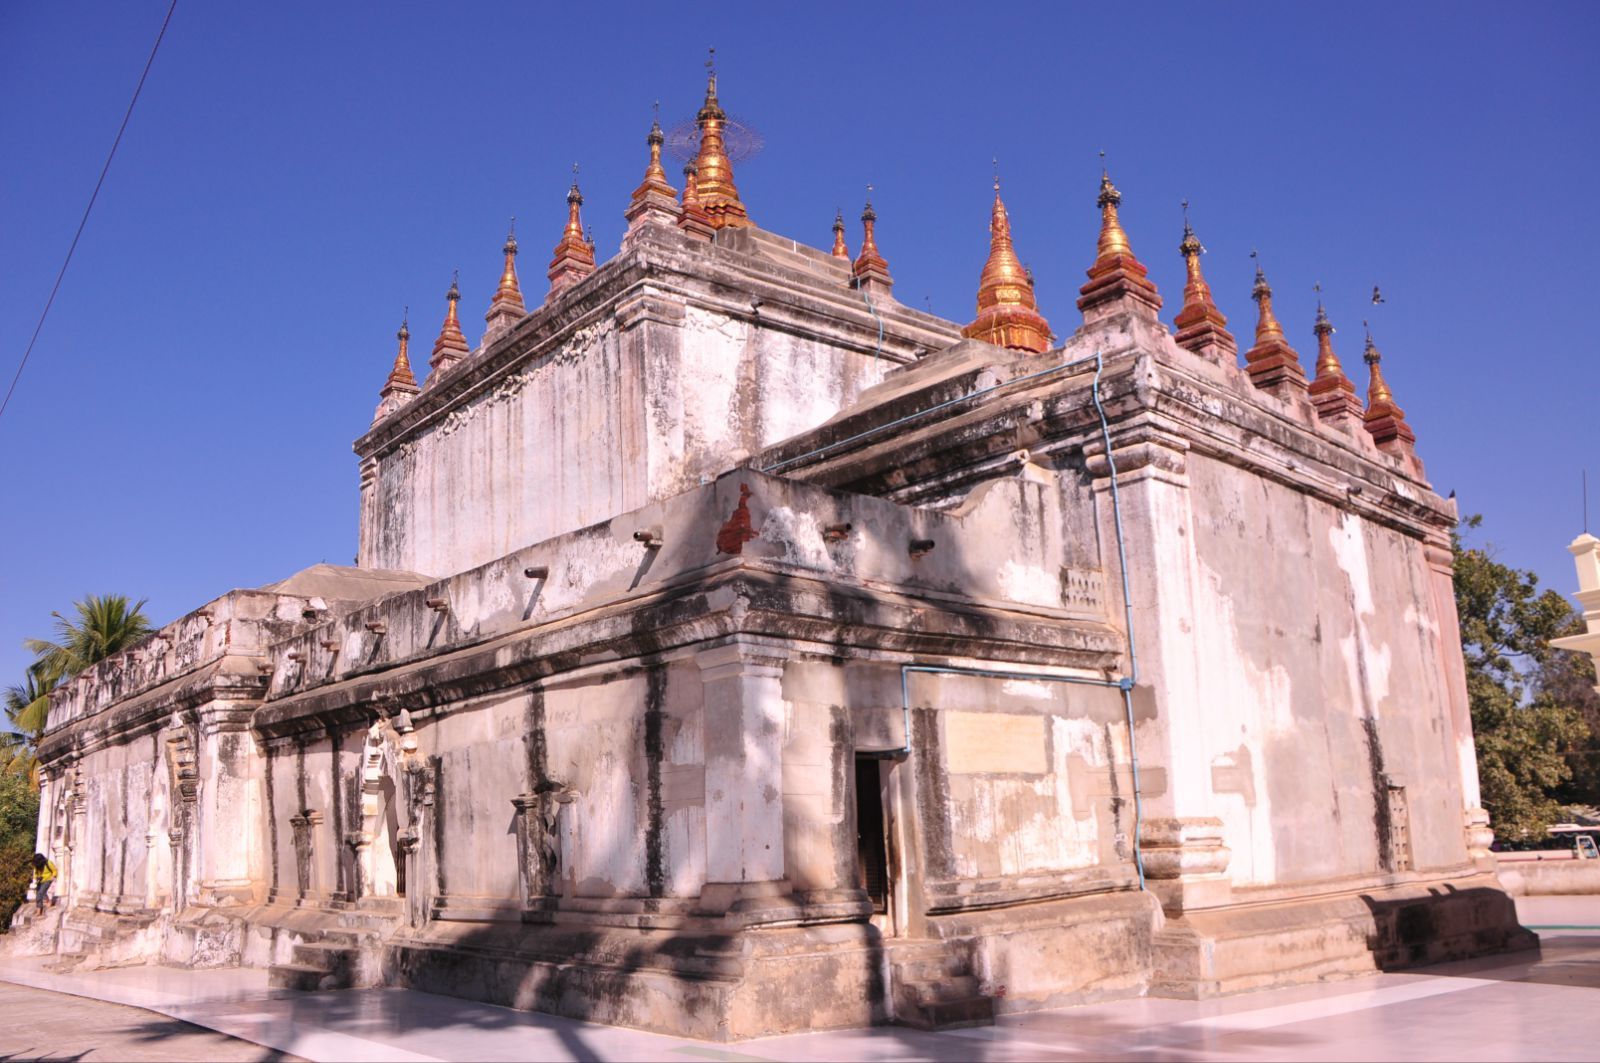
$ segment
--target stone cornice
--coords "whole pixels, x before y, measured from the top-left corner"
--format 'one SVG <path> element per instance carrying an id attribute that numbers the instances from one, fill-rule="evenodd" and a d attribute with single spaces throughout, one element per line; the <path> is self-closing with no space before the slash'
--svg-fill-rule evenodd
<path id="1" fill-rule="evenodd" d="M 70 754 L 81 755 L 161 730 L 175 713 L 197 713 L 205 733 L 244 729 L 255 706 L 266 693 L 267 677 L 259 668 L 257 658 L 223 657 L 90 715 L 70 722 L 50 732 L 40 742 L 38 755 L 42 763 L 50 764 Z M 211 702 L 226 702 L 215 712 L 204 711 Z"/>
<path id="2" fill-rule="evenodd" d="M 490 389 L 507 375 L 560 350 L 576 331 L 615 319 L 622 329 L 635 324 L 639 297 L 667 299 L 795 334 L 826 336 L 831 345 L 848 349 L 851 345 L 838 331 L 859 333 L 857 350 L 903 364 L 959 340 L 958 325 L 893 303 L 869 308 L 857 292 L 824 274 L 788 267 L 755 253 L 687 240 L 675 231 L 655 231 L 544 306 L 535 309 L 484 350 L 441 372 L 417 397 L 378 422 L 354 443 L 354 451 L 363 458 L 385 451 Z M 881 351 L 877 341 L 879 319 L 884 327 Z"/>
<path id="3" fill-rule="evenodd" d="M 374 701 L 417 711 L 478 697 L 600 662 L 626 668 L 627 662 L 735 637 L 837 656 L 880 654 L 928 659 L 955 658 L 1106 672 L 1118 667 L 1123 644 L 1120 634 L 1104 623 L 921 598 L 842 586 L 809 576 L 734 563 L 690 585 L 618 603 L 558 622 L 534 625 L 431 656 L 423 656 L 267 702 L 255 714 L 256 731 L 270 738 L 329 723 L 365 721 Z"/>
<path id="4" fill-rule="evenodd" d="M 751 461 L 757 468 L 786 460 L 783 475 L 914 504 L 938 504 L 1013 466 L 1016 451 L 1026 448 L 1033 456 L 1078 454 L 1103 476 L 1103 442 L 1090 394 L 1094 371 L 1092 336 L 1079 335 L 1067 349 L 1016 361 L 997 347 L 991 373 L 1017 381 L 961 403 L 959 389 L 981 390 L 983 373 L 970 370 L 894 396 L 892 403 L 862 405 L 818 429 L 775 446 Z M 1455 511 L 1403 462 L 1338 429 L 1292 416 L 1285 402 L 1252 388 L 1241 371 L 1209 364 L 1170 344 L 1125 342 L 1105 356 L 1100 385 L 1115 448 L 1121 449 L 1157 434 L 1181 441 L 1188 451 L 1246 469 L 1419 538 L 1433 541 L 1455 524 Z M 847 443 L 858 426 L 884 423 L 906 418 L 896 429 Z M 1063 363 L 1073 363 L 1059 372 L 1028 381 L 1023 377 Z M 922 418 L 917 413 L 941 402 L 950 405 Z M 821 449 L 823 453 L 799 460 L 793 457 Z"/>

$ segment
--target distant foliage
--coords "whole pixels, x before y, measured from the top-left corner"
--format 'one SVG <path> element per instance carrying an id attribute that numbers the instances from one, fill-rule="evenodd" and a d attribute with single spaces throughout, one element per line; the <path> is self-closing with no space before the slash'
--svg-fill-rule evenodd
<path id="1" fill-rule="evenodd" d="M 1582 686 L 1595 678 L 1588 656 L 1550 648 L 1549 641 L 1582 628 L 1581 620 L 1563 595 L 1553 590 L 1538 591 L 1536 574 L 1498 563 L 1489 548 L 1466 548 L 1459 533 L 1454 537 L 1456 602 L 1459 615 L 1483 802 L 1498 836 L 1509 841 L 1543 836 L 1549 825 L 1561 818 L 1560 803 L 1575 786 L 1593 788 L 1594 778 L 1574 775 L 1574 754 L 1586 749 L 1591 737 L 1585 713 L 1600 709 L 1600 698 Z M 1474 515 L 1461 522 L 1466 529 L 1477 529 L 1482 519 Z"/>
<path id="2" fill-rule="evenodd" d="M 0 773 L 0 931 L 8 928 L 13 914 L 23 901 L 32 876 L 31 859 L 33 854 L 39 807 L 38 793 L 26 776 L 14 773 Z"/>

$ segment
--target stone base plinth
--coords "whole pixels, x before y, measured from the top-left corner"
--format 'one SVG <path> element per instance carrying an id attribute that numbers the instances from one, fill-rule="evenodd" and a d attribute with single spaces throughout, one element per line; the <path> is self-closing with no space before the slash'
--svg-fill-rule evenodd
<path id="1" fill-rule="evenodd" d="M 997 1012 L 1032 1010 L 1143 992 L 1150 978 L 1153 936 L 1162 916 L 1149 894 L 1124 891 L 933 918 L 924 938 L 888 938 L 862 922 L 735 931 L 694 928 L 651 930 L 571 924 L 513 926 L 436 923 L 388 941 L 383 983 L 575 1018 L 709 1040 L 731 1040 L 811 1029 L 854 1027 L 896 1020 L 895 1008 L 927 986 L 963 985 Z"/>
<path id="2" fill-rule="evenodd" d="M 1168 921 L 1155 940 L 1152 995 L 1196 999 L 1227 993 L 1390 970 L 1538 946 L 1538 937 L 1518 924 L 1513 903 L 1492 876 L 1476 875 L 1452 881 L 1389 886 L 1322 897 L 1192 911 Z"/>

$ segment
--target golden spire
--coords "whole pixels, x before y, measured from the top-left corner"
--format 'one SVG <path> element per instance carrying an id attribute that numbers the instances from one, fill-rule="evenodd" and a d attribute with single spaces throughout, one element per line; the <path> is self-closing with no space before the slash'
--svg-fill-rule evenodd
<path id="1" fill-rule="evenodd" d="M 683 167 L 684 183 L 682 206 L 678 222 L 679 227 L 688 235 L 697 239 L 708 241 L 714 236 L 715 228 L 700 202 L 698 195 L 696 165 L 690 161 Z"/>
<path id="2" fill-rule="evenodd" d="M 578 166 L 573 164 L 574 179 L 567 195 L 568 216 L 562 237 L 555 247 L 547 274 L 551 282 L 550 296 L 592 274 L 595 269 L 595 256 L 593 246 L 585 238 L 580 209 L 584 200 L 577 181 Z"/>
<path id="3" fill-rule="evenodd" d="M 1235 364 L 1237 352 L 1236 340 L 1226 329 L 1227 320 L 1213 300 L 1211 291 L 1203 276 L 1199 258 L 1205 250 L 1192 230 L 1187 215 L 1187 201 L 1184 201 L 1184 233 L 1178 249 L 1185 260 L 1186 276 L 1183 305 L 1173 322 L 1178 331 L 1174 339 L 1179 346 L 1227 364 Z"/>
<path id="4" fill-rule="evenodd" d="M 861 248 L 852 266 L 852 273 L 856 287 L 870 294 L 881 294 L 887 296 L 892 286 L 892 282 L 886 261 L 881 255 L 875 241 L 875 223 L 877 217 L 870 200 L 872 186 L 868 184 L 868 198 L 861 216 L 864 231 Z"/>
<path id="5" fill-rule="evenodd" d="M 1345 374 L 1333 347 L 1331 338 L 1335 330 L 1329 321 L 1319 296 L 1314 330 L 1318 343 L 1315 377 L 1309 386 L 1312 401 L 1321 419 L 1336 422 L 1362 416 L 1362 410 L 1353 381 Z"/>
<path id="6" fill-rule="evenodd" d="M 1272 292 L 1258 261 L 1252 297 L 1258 304 L 1259 311 L 1255 344 L 1245 354 L 1246 370 L 1255 386 L 1282 394 L 1284 390 L 1305 390 L 1307 385 L 1299 356 L 1288 343 L 1273 311 Z"/>
<path id="7" fill-rule="evenodd" d="M 661 154 L 664 138 L 657 114 L 647 138 L 650 156 L 643 180 L 634 191 L 624 212 L 628 227 L 623 239 L 624 250 L 632 247 L 647 226 L 671 226 L 677 224 L 679 216 L 676 200 L 676 191 L 667 181 L 661 162 Z M 659 111 L 659 101 L 654 107 Z"/>
<path id="8" fill-rule="evenodd" d="M 1133 253 L 1126 234 L 1120 223 L 1118 212 L 1121 200 L 1121 195 L 1109 178 L 1108 172 L 1104 169 L 1097 204 L 1101 211 L 1102 223 L 1097 247 L 1098 251 L 1097 263 L 1113 256 L 1127 256 L 1132 257 Z"/>
<path id="9" fill-rule="evenodd" d="M 515 259 L 518 252 L 518 246 L 514 232 L 514 216 L 511 221 L 506 242 L 503 248 L 504 262 L 503 270 L 497 290 L 491 302 L 491 316 L 496 308 L 503 306 L 520 311 L 525 310 L 515 265 Z"/>
<path id="10" fill-rule="evenodd" d="M 457 308 L 460 298 L 457 275 L 453 275 L 451 286 L 447 293 L 447 313 L 439 335 L 435 342 L 430 360 L 430 366 L 434 374 L 460 361 L 469 354 L 470 350 L 460 327 Z M 433 382 L 434 376 L 430 374 L 429 383 Z"/>
<path id="11" fill-rule="evenodd" d="M 1103 168 L 1097 204 L 1101 212 L 1101 226 L 1096 260 L 1088 271 L 1089 281 L 1080 289 L 1079 308 L 1084 314 L 1086 322 L 1091 322 L 1126 309 L 1153 318 L 1161 306 L 1161 299 L 1154 284 L 1149 280 L 1147 268 L 1136 258 L 1118 217 L 1121 195 Z"/>
<path id="12" fill-rule="evenodd" d="M 726 153 L 724 131 L 727 115 L 720 106 L 717 95 L 717 81 L 713 49 L 707 63 L 708 79 L 705 101 L 695 118 L 700 135 L 699 151 L 695 160 L 698 199 L 713 228 L 749 226 L 750 222 L 735 185 L 731 162 Z"/>
<path id="13" fill-rule="evenodd" d="M 1015 253 L 1008 214 L 1001 198 L 998 174 L 994 182 L 994 198 L 990 226 L 991 249 L 980 276 L 976 318 L 962 330 L 963 336 L 1022 351 L 1041 353 L 1050 347 L 1050 327 L 1038 311 L 1032 280 Z"/>
<path id="14" fill-rule="evenodd" d="M 653 120 L 651 129 L 647 136 L 647 142 L 649 149 L 649 159 L 643 180 L 632 194 L 632 201 L 637 204 L 653 193 L 675 200 L 678 192 L 667 182 L 667 176 L 661 162 L 661 156 L 664 137 L 658 117 Z"/>
<path id="15" fill-rule="evenodd" d="M 386 397 L 396 392 L 416 393 L 419 389 L 409 361 L 408 352 L 409 333 L 407 312 L 403 317 L 402 324 L 396 334 L 398 341 L 398 351 L 391 371 L 379 396 Z"/>
<path id="16" fill-rule="evenodd" d="M 1381 356 L 1368 330 L 1363 359 L 1369 367 L 1370 375 L 1366 412 L 1363 419 L 1366 429 L 1380 446 L 1407 448 L 1415 442 L 1415 433 L 1405 421 L 1405 414 L 1394 400 L 1393 395 L 1381 372 Z"/>
<path id="17" fill-rule="evenodd" d="M 836 210 L 836 217 L 832 227 L 834 236 L 831 256 L 849 262 L 850 257 L 844 236 L 845 227 L 842 216 L 842 210 Z"/>

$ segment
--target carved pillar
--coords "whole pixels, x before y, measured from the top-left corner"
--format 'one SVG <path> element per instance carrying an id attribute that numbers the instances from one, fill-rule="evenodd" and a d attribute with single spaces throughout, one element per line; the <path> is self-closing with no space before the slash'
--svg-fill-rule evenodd
<path id="1" fill-rule="evenodd" d="M 511 799 L 515 812 L 514 820 L 518 849 L 518 868 L 524 909 L 535 910 L 549 906 L 548 898 L 559 896 L 562 876 L 561 845 L 561 815 L 563 807 L 571 803 L 575 795 L 553 783 L 546 783 L 537 792 L 520 794 Z"/>
<path id="2" fill-rule="evenodd" d="M 316 880 L 316 866 L 314 858 L 314 836 L 323 821 L 322 813 L 308 809 L 290 818 L 295 856 L 297 891 L 297 904 L 303 906 L 316 903 L 322 899 L 322 893 Z"/>
<path id="3" fill-rule="evenodd" d="M 396 789 L 390 773 L 396 761 L 388 740 L 390 732 L 386 714 L 381 714 L 368 730 L 360 761 L 359 819 L 348 837 L 352 848 L 355 879 L 353 900 L 392 897 L 397 893 L 395 854 L 392 849 L 388 819 L 390 796 Z"/>
<path id="4" fill-rule="evenodd" d="M 420 927 L 429 920 L 436 879 L 433 864 L 433 845 L 423 842 L 433 834 L 435 780 L 426 763 L 415 757 L 414 739 L 407 753 L 404 781 L 409 823 L 399 836 L 399 844 L 405 865 L 406 909 L 409 926 Z"/>
<path id="5" fill-rule="evenodd" d="M 253 704 L 213 702 L 200 719 L 198 761 L 201 783 L 197 805 L 199 897 L 209 905 L 250 904 L 256 899 L 255 871 L 259 866 L 260 760 L 249 724 Z"/>
<path id="6" fill-rule="evenodd" d="M 374 895 L 374 887 L 370 862 L 370 856 L 373 836 L 362 829 L 346 832 L 344 842 L 351 851 L 352 880 L 348 885 L 350 902 L 357 903 Z"/>
<path id="7" fill-rule="evenodd" d="M 52 802 L 54 784 L 55 780 L 49 772 L 41 770 L 39 774 L 39 813 L 36 825 L 36 840 L 34 852 L 49 854 L 52 836 L 51 826 L 54 810 Z"/>
<path id="8" fill-rule="evenodd" d="M 707 913 L 748 912 L 774 905 L 792 892 L 785 878 L 783 809 L 781 789 L 783 731 L 782 660 L 748 644 L 736 644 L 703 652 L 696 658 L 702 670 L 705 739 L 706 881 L 699 908 Z"/>

